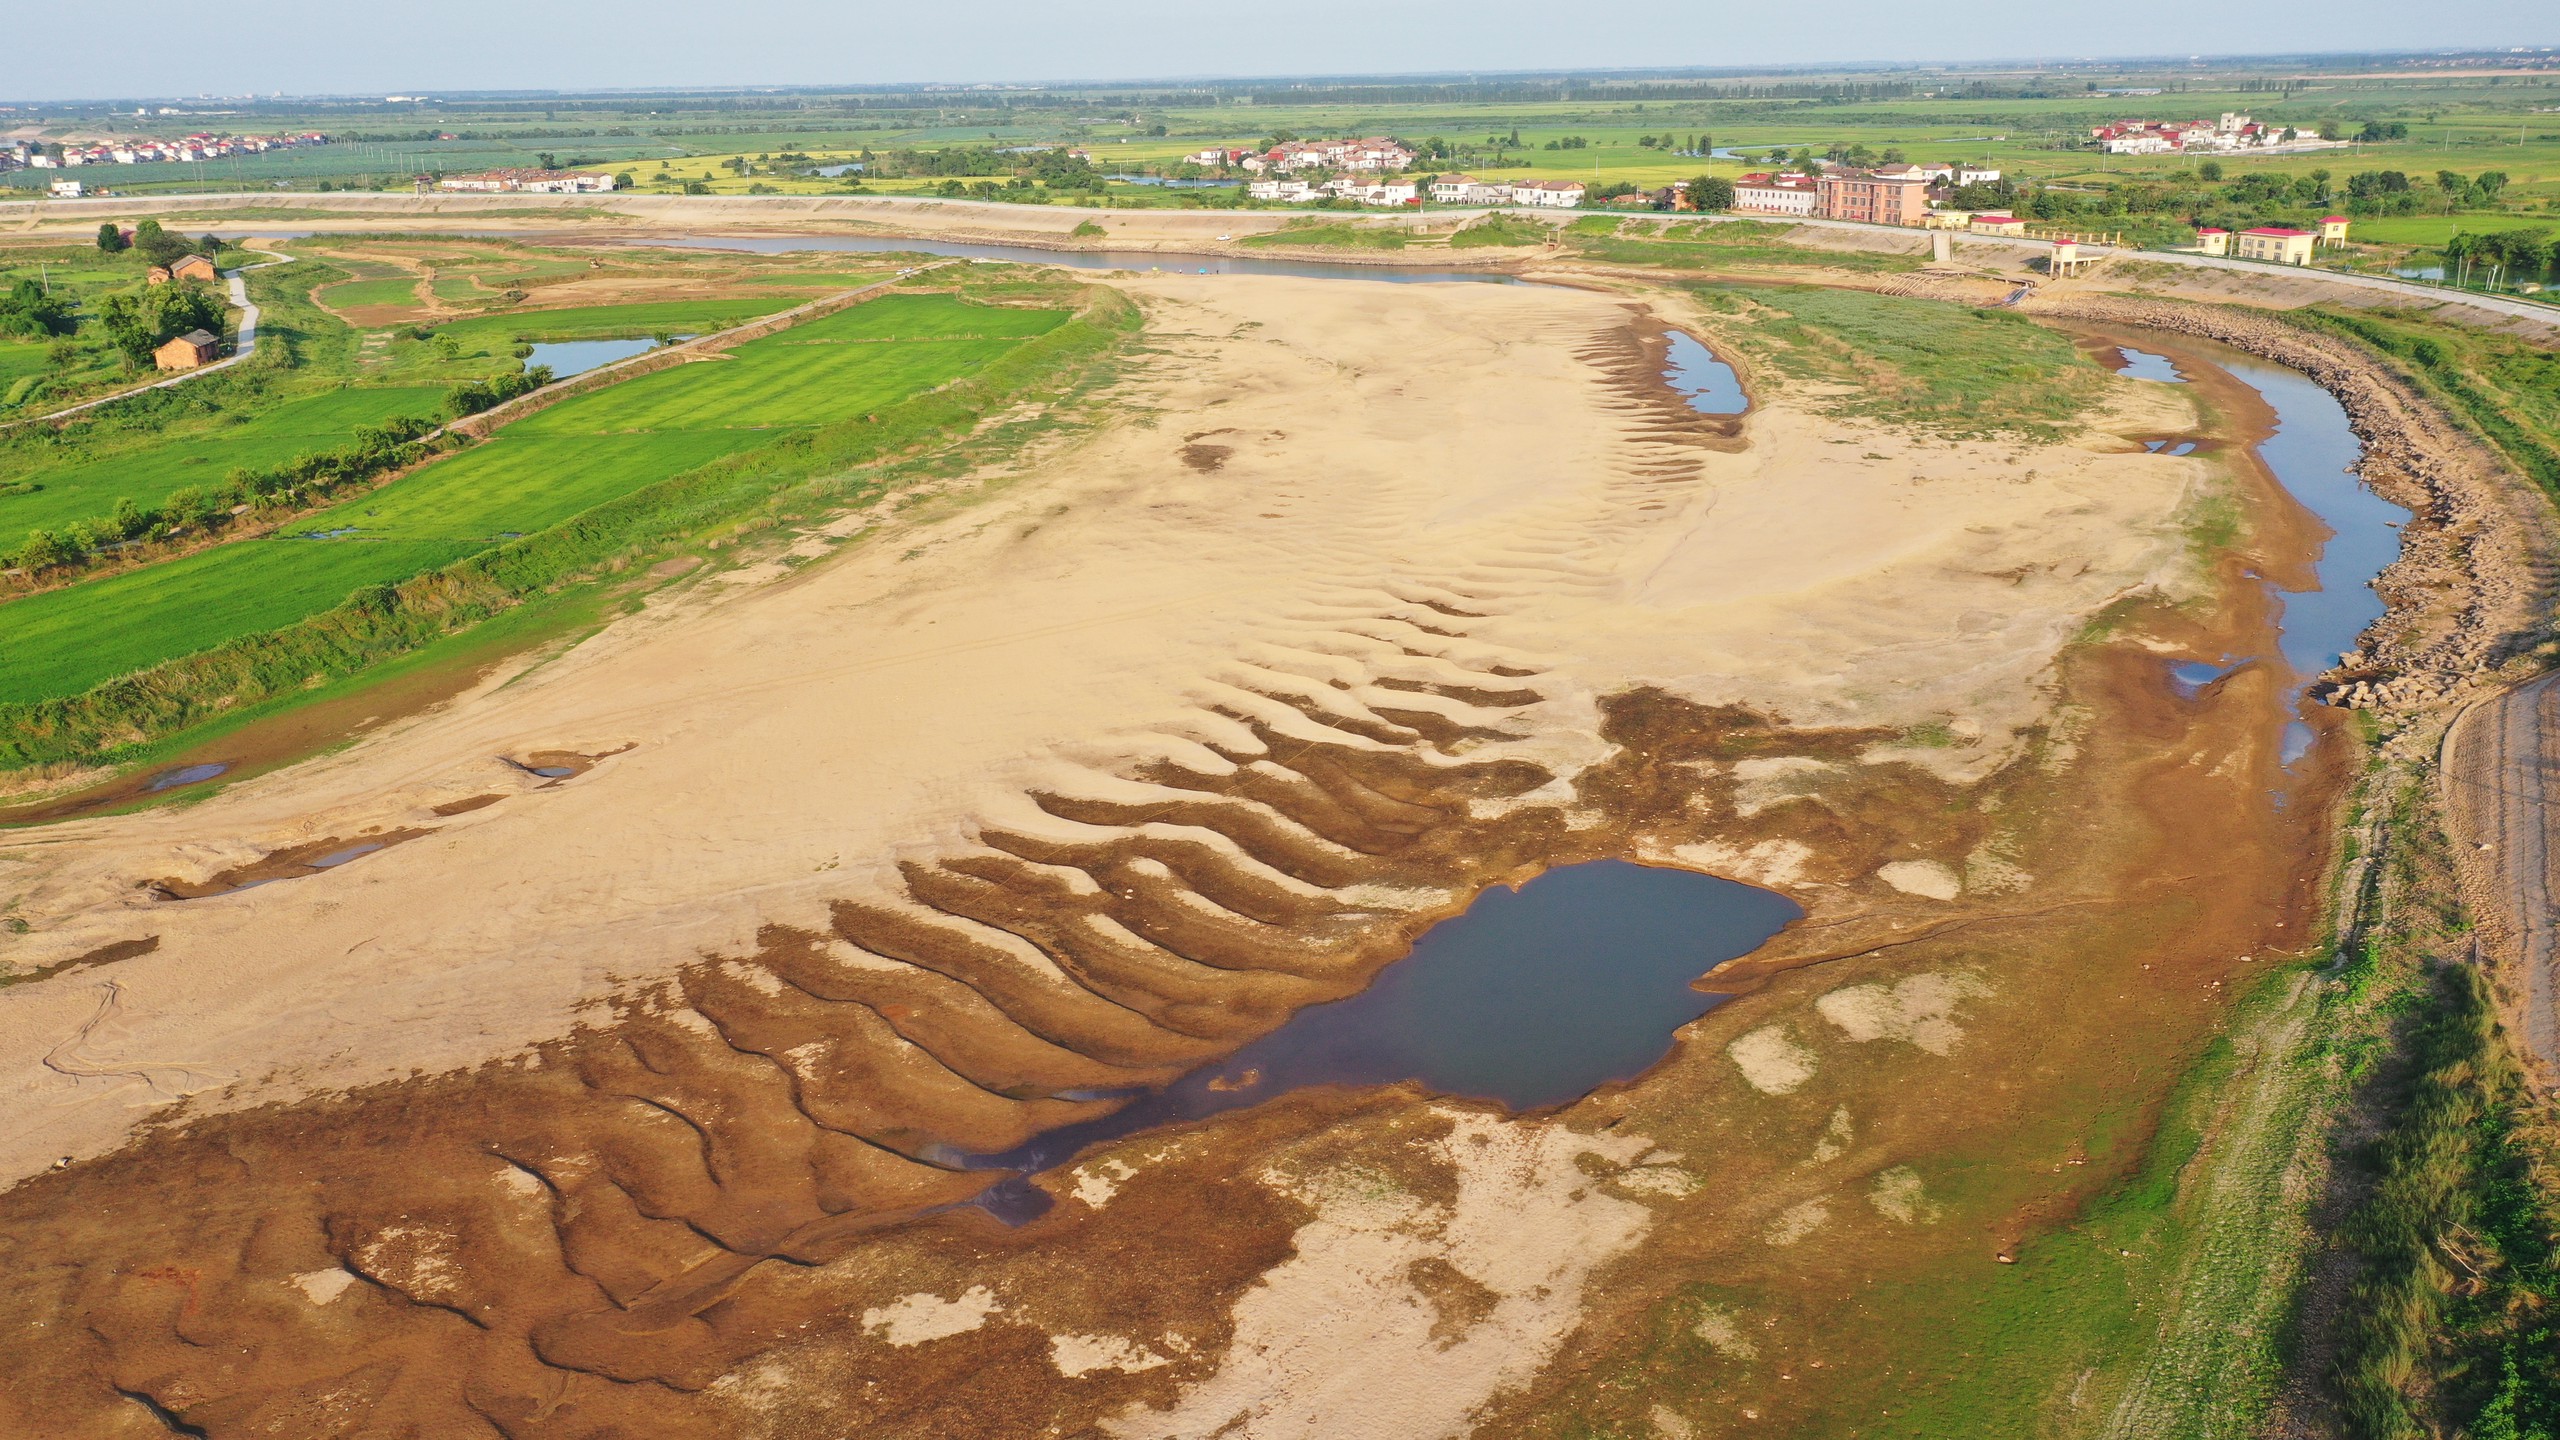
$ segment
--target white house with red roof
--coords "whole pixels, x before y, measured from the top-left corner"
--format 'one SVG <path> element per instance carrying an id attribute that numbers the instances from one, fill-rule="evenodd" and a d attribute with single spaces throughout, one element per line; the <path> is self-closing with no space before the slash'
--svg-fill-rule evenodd
<path id="1" fill-rule="evenodd" d="M 1766 214 L 1810 216 L 1816 212 L 1819 202 L 1819 185 L 1812 177 L 1794 173 L 1776 174 L 1761 172 L 1742 176 L 1735 183 L 1734 210 Z"/>

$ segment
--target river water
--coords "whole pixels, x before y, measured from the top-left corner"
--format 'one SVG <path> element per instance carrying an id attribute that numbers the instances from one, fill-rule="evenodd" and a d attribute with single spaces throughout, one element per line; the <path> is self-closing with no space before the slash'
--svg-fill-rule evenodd
<path id="1" fill-rule="evenodd" d="M 2212 346 L 2212 359 L 2258 394 L 2273 414 L 2272 433 L 2254 448 L 2258 457 L 2288 494 L 2319 518 L 2328 531 L 2314 564 L 2312 582 L 2302 588 L 2267 582 L 2279 605 L 2278 656 L 2292 674 L 2290 697 L 2297 708 L 2307 687 L 2336 662 L 2387 609 L 2372 583 L 2400 553 L 2400 529 L 2411 513 L 2375 494 L 2354 472 L 2362 451 L 2344 407 L 2334 396 L 2297 371 L 2227 347 Z M 2128 376 L 2171 383 L 2185 382 L 2168 358 L 2123 347 Z M 2172 667 L 2172 683 L 2189 694 L 2245 657 L 2226 657 L 2220 667 L 2191 662 Z M 2298 717 L 2287 724 L 2281 753 L 2288 766 L 2306 754 L 2314 739 L 2313 729 Z"/>

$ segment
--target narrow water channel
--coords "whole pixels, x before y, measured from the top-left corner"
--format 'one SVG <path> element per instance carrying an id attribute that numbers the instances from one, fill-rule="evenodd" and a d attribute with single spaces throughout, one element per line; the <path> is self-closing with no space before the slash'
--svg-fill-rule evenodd
<path id="1" fill-rule="evenodd" d="M 1670 1053 L 1675 1032 L 1721 1001 L 1692 983 L 1724 962 L 1752 952 L 1804 912 L 1795 903 L 1769 890 L 1690 871 L 1603 860 L 1551 869 L 1518 888 L 1487 889 L 1462 914 L 1432 927 L 1358 995 L 1301 1010 L 1275 1032 L 1101 1119 L 1044 1133 L 1009 1153 L 941 1159 L 1028 1176 L 1063 1163 L 1088 1146 L 1159 1126 L 1201 1119 L 1312 1086 L 1418 1083 L 1435 1093 L 1498 1102 L 1517 1112 L 1567 1103 L 1610 1081 L 1632 1079 Z M 1000 1183 L 977 1203 L 1012 1224 L 1046 1211 L 1046 1193 L 1019 1177 Z"/>
<path id="2" fill-rule="evenodd" d="M 2400 553 L 2400 529 L 2411 513 L 2374 493 L 2354 472 L 2362 451 L 2344 407 L 2334 396 L 2297 371 L 2222 345 L 2205 347 L 2213 361 L 2255 392 L 2273 413 L 2272 431 L 2254 451 L 2285 491 L 2321 520 L 2328 531 L 2314 564 L 2312 584 L 2297 588 L 2267 582 L 2278 601 L 2278 656 L 2291 672 L 2290 700 L 2297 713 L 2283 736 L 2282 759 L 2289 766 L 2307 753 L 2316 735 L 2298 711 L 2308 686 L 2338 661 L 2388 608 L 2372 584 Z M 2130 377 L 2181 384 L 2185 379 L 2167 357 L 2120 346 Z M 2228 656 L 2223 666 L 2172 666 L 2172 683 L 2188 694 L 2231 668 Z"/>

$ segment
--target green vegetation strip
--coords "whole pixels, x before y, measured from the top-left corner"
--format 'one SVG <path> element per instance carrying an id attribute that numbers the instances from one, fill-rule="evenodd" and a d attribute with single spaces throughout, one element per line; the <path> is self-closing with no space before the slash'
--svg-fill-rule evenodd
<path id="1" fill-rule="evenodd" d="M 2560 497 L 2560 393 L 2560 353 L 2507 335 L 2432 324 L 2396 312 L 2348 312 L 2323 307 L 2284 312 L 2293 322 L 2350 336 L 2398 363 L 2398 368 L 2554 498 Z"/>
<path id="2" fill-rule="evenodd" d="M 82 663 L 67 654 L 112 627 L 143 636 L 117 616 L 173 585 L 149 569 L 40 596 L 39 624 L 17 618 L 28 601 L 0 607 L 0 647 L 10 699 L 0 705 L 0 767 L 110 760 L 231 709 L 353 673 L 605 569 L 747 521 L 789 488 L 962 438 L 988 412 L 1055 390 L 1110 353 L 1138 322 L 1134 308 L 1109 291 L 1090 291 L 1074 316 L 972 307 L 944 295 L 896 296 L 740 347 L 730 359 L 685 366 L 664 375 L 737 369 L 791 385 L 819 410 L 788 430 L 717 427 L 679 384 L 599 392 L 525 422 L 465 459 L 521 446 L 521 461 L 434 464 L 348 508 L 348 517 L 386 522 L 384 539 L 274 539 L 217 550 L 180 580 L 197 588 L 193 608 L 171 605 L 172 629 L 118 648 L 112 663 L 150 667 L 64 694 Z M 439 565 L 438 544 L 473 549 L 471 540 L 400 538 L 451 525 L 473 530 L 502 515 L 541 515 L 539 479 L 563 451 L 538 444 L 546 435 L 576 446 L 597 444 L 616 426 L 649 421 L 695 438 L 667 452 L 653 472 L 625 475 L 621 493 L 546 528 Z M 271 603 L 248 599 L 322 559 L 332 568 L 304 588 Z M 291 613 L 353 580 L 356 592 L 334 607 Z M 704 462 L 722 436 L 744 437 L 750 447 Z M 897 339 L 907 320 L 940 338 Z M 233 617 L 220 626 L 195 623 L 194 609 Z M 405 490 L 449 470 L 462 481 Z M 814 372 L 834 377 L 832 386 L 804 384 Z M 602 495 L 610 481 L 576 481 Z"/>
<path id="3" fill-rule="evenodd" d="M 1812 402 L 1827 413 L 1879 417 L 1960 437 L 2014 433 L 2044 440 L 2058 439 L 2105 387 L 2108 373 L 2058 332 L 2009 311 L 1958 308 L 1939 302 L 1855 291 L 1796 287 L 1739 287 L 1709 283 L 1689 287 L 1702 306 L 1731 320 L 1718 333 L 1787 375 L 1823 388 Z"/>

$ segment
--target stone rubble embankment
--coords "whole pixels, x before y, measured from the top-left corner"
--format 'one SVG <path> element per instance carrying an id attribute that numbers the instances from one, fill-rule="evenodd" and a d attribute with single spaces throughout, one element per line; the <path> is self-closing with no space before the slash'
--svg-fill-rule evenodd
<path id="1" fill-rule="evenodd" d="M 2425 706 L 2455 695 L 2542 637 L 2536 598 L 2543 588 L 2540 549 L 2514 502 L 2529 488 L 2430 403 L 2351 343 L 2262 312 L 2107 294 L 2036 298 L 2021 307 L 2046 316 L 2130 325 L 2217 341 L 2303 373 L 2339 400 L 2364 451 L 2357 473 L 2376 493 L 2413 512 L 2402 533 L 2401 556 L 2373 583 L 2390 610 L 2309 692 L 2319 702 L 2352 710 Z"/>

